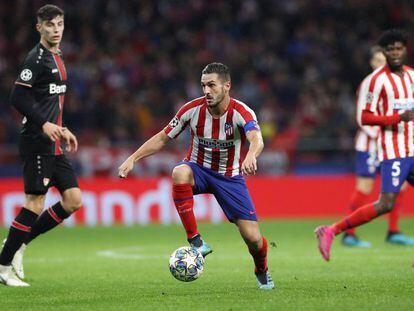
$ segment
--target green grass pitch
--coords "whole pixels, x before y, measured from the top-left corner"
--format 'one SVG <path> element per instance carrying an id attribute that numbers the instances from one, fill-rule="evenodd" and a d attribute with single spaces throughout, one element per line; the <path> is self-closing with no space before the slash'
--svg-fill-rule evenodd
<path id="1" fill-rule="evenodd" d="M 193 283 L 182 283 L 172 277 L 168 269 L 168 259 L 173 250 L 186 244 L 184 232 L 180 225 L 135 227 L 58 228 L 34 241 L 26 251 L 25 264 L 26 279 L 32 286 L 28 288 L 0 287 L 0 310 L 354 310 L 414 310 L 414 269 L 410 266 L 414 258 L 414 247 L 391 246 L 384 242 L 386 224 L 384 220 L 375 221 L 358 230 L 361 236 L 373 243 L 372 249 L 352 249 L 343 247 L 337 238 L 333 246 L 331 262 L 327 263 L 323 261 L 317 250 L 313 229 L 327 220 L 280 221 L 261 223 L 262 232 L 273 245 L 269 249 L 269 267 L 278 288 L 272 291 L 258 291 L 253 273 L 253 262 L 235 227 L 228 223 L 216 225 L 200 224 L 200 230 L 204 238 L 212 245 L 214 252 L 207 257 L 205 273 Z M 401 225 L 404 232 L 414 234 L 414 220 L 403 220 Z M 1 229 L 0 233 L 3 237 L 7 230 Z"/>

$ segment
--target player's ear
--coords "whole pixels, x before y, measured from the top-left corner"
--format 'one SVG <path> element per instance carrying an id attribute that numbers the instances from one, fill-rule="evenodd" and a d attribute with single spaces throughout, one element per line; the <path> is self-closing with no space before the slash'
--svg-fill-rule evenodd
<path id="1" fill-rule="evenodd" d="M 226 90 L 229 91 L 231 88 L 231 81 L 229 80 L 230 81 L 226 81 L 224 84 Z"/>
<path id="2" fill-rule="evenodd" d="M 38 22 L 36 24 L 36 29 L 39 33 L 41 30 L 41 24 L 42 23 Z"/>

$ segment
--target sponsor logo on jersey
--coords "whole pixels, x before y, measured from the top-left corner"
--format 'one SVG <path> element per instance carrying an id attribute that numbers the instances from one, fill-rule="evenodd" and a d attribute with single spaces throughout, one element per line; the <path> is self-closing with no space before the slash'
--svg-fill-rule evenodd
<path id="1" fill-rule="evenodd" d="M 410 110 L 414 109 L 414 101 L 409 99 L 397 99 L 393 101 L 392 105 L 393 109 L 400 110 Z"/>
<path id="2" fill-rule="evenodd" d="M 57 85 L 53 83 L 49 84 L 49 93 L 52 94 L 58 94 L 65 93 L 66 91 L 66 85 Z"/>
<path id="3" fill-rule="evenodd" d="M 206 148 L 219 149 L 226 149 L 234 146 L 234 141 L 232 140 L 220 140 L 208 138 L 200 138 L 199 136 L 199 144 L 204 147 Z"/>
<path id="4" fill-rule="evenodd" d="M 232 135 L 234 132 L 234 128 L 232 123 L 225 123 L 225 125 L 224 126 L 226 135 Z"/>
<path id="5" fill-rule="evenodd" d="M 174 117 L 170 122 L 168 126 L 171 128 L 174 128 L 179 125 L 179 121 L 178 117 Z"/>
<path id="6" fill-rule="evenodd" d="M 21 80 L 25 81 L 29 81 L 31 79 L 33 75 L 31 70 L 29 69 L 26 69 L 22 70 L 22 71 L 20 75 Z"/>

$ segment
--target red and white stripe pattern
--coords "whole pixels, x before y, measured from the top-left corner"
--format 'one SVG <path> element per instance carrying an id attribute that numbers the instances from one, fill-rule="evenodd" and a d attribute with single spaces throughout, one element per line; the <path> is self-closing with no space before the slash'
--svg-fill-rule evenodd
<path id="1" fill-rule="evenodd" d="M 62 59 L 58 54 L 54 54 L 52 53 L 54 61 L 57 67 L 59 74 L 60 80 L 62 81 L 66 81 L 67 79 L 67 74 L 65 66 Z M 59 114 L 56 123 L 58 126 L 62 126 L 62 120 L 63 108 L 65 96 L 65 94 L 60 94 L 58 95 L 59 105 Z M 61 155 L 62 153 L 60 140 L 56 140 L 55 145 L 55 155 Z"/>
<path id="2" fill-rule="evenodd" d="M 414 98 L 413 94 L 414 88 L 414 70 L 407 66 L 403 66 L 403 76 L 392 73 L 386 65 L 377 69 L 368 78 L 364 92 L 366 92 L 365 105 L 365 109 L 382 116 L 390 116 L 402 113 L 407 110 L 414 109 Z M 408 122 L 400 122 L 396 125 L 381 127 L 380 133 L 378 139 L 378 157 L 380 161 L 397 158 L 414 157 L 414 142 L 413 138 L 414 132 L 414 125 L 412 120 Z"/>
<path id="3" fill-rule="evenodd" d="M 358 88 L 356 96 L 356 119 L 358 126 L 358 130 L 355 139 L 355 150 L 363 152 L 377 153 L 377 140 L 380 129 L 380 126 L 372 126 L 362 125 L 361 116 L 362 118 L 362 112 L 365 107 L 368 89 L 367 84 L 369 80 L 367 76 L 362 82 Z"/>
<path id="4" fill-rule="evenodd" d="M 167 135 L 171 138 L 175 138 L 189 125 L 192 137 L 185 161 L 193 162 L 226 176 L 235 176 L 240 174 L 240 168 L 242 159 L 241 154 L 241 148 L 245 138 L 244 127 L 247 122 L 251 121 L 258 122 L 255 113 L 245 104 L 231 97 L 227 112 L 219 118 L 213 118 L 209 112 L 204 97 L 200 97 L 186 104 L 182 107 L 164 130 Z"/>

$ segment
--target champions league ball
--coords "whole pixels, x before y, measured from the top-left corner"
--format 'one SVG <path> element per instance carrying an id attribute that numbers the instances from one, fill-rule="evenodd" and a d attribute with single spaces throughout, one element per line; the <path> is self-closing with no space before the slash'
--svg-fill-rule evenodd
<path id="1" fill-rule="evenodd" d="M 200 277 L 204 270 L 204 259 L 200 252 L 193 248 L 188 246 L 184 246 L 179 248 L 172 253 L 169 260 L 169 268 L 171 273 L 177 280 L 185 282 L 190 282 L 195 280 Z"/>

